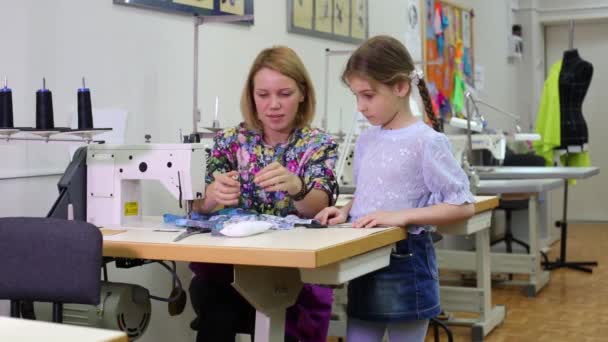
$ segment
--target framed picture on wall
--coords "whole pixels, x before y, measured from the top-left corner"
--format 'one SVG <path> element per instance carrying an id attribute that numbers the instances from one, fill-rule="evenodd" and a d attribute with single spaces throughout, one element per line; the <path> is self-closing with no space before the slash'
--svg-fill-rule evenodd
<path id="1" fill-rule="evenodd" d="M 112 0 L 114 4 L 124 5 L 174 13 L 188 15 L 208 16 L 231 15 L 253 15 L 253 0 Z M 252 20 L 240 22 L 249 25 L 253 25 L 253 18 Z"/>
<path id="2" fill-rule="evenodd" d="M 314 31 L 325 33 L 332 34 L 332 23 L 333 11 L 332 0 L 314 0 L 314 10 L 315 16 L 313 21 Z"/>
<path id="3" fill-rule="evenodd" d="M 341 36 L 349 36 L 350 21 L 351 17 L 349 12 L 352 12 L 350 6 L 350 0 L 334 0 L 334 5 L 333 28 L 333 34 Z"/>
<path id="4" fill-rule="evenodd" d="M 293 25 L 300 28 L 305 29 L 312 30 L 313 26 L 313 0 L 303 0 L 294 2 L 293 21 Z"/>
<path id="5" fill-rule="evenodd" d="M 353 0 L 351 11 L 351 37 L 363 40 L 367 38 L 368 34 L 368 25 L 367 23 L 368 17 L 367 0 Z"/>
<path id="6" fill-rule="evenodd" d="M 288 32 L 326 39 L 339 41 L 356 44 L 360 43 L 368 38 L 369 33 L 368 24 L 368 0 L 287 0 L 287 28 Z"/>

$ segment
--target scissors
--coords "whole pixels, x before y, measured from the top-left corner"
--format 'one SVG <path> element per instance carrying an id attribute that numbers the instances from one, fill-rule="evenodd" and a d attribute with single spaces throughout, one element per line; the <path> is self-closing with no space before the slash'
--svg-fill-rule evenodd
<path id="1" fill-rule="evenodd" d="M 328 226 L 320 223 L 320 221 L 314 219 L 309 223 L 301 223 L 295 224 L 295 226 L 299 226 L 307 228 L 316 228 L 314 229 L 323 228 L 328 228 Z"/>
<path id="2" fill-rule="evenodd" d="M 173 242 L 177 242 L 182 240 L 190 236 L 198 234 L 202 234 L 211 232 L 211 228 L 190 227 L 187 227 L 185 232 L 182 233 L 176 237 L 173 241 Z"/>

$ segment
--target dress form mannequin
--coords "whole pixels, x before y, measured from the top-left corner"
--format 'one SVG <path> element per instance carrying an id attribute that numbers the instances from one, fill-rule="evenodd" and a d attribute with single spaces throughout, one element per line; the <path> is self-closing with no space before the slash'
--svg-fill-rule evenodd
<path id="1" fill-rule="evenodd" d="M 588 129 L 582 111 L 582 104 L 590 84 L 593 73 L 593 68 L 592 64 L 582 59 L 575 48 L 564 52 L 559 80 L 561 144 L 560 149 L 566 149 L 565 166 L 570 166 L 568 146 L 581 146 L 588 142 Z M 568 210 L 568 188 L 569 180 L 564 183 L 564 197 L 562 215 L 562 220 L 555 223 L 561 228 L 560 249 L 560 255 L 555 261 L 544 263 L 545 269 L 552 270 L 564 267 L 580 271 L 592 273 L 591 267 L 598 266 L 597 261 L 567 261 L 566 250 L 567 252 Z M 572 154 L 581 156 L 580 161 L 584 161 L 586 155 L 586 162 L 590 163 L 587 152 L 577 153 Z M 571 37 L 570 46 L 572 46 L 572 39 L 573 21 L 571 21 Z"/>
<path id="2" fill-rule="evenodd" d="M 559 78 L 560 112 L 561 111 L 561 148 L 574 145 L 582 145 L 588 142 L 588 129 L 582 111 L 582 104 L 592 79 L 593 72 L 593 68 L 592 64 L 582 59 L 575 48 L 564 52 L 563 62 Z"/>

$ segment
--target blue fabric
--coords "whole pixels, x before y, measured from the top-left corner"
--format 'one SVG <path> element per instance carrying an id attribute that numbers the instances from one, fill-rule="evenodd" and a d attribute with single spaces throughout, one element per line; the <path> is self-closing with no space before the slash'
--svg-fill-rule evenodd
<path id="1" fill-rule="evenodd" d="M 430 233 L 423 232 L 417 235 L 408 234 L 408 238 L 397 243 L 396 251 L 391 255 L 390 266 L 351 281 L 348 288 L 348 316 L 358 319 L 368 321 L 390 322 L 427 319 L 435 317 L 440 313 L 438 272 L 435 252 Z"/>
<path id="2" fill-rule="evenodd" d="M 167 213 L 163 215 L 163 222 L 169 224 L 173 224 L 177 221 L 185 218 L 186 217 L 182 215 L 178 215 Z M 207 219 L 209 215 L 203 215 L 196 213 L 192 213 L 191 215 L 191 219 L 194 220 L 200 220 Z"/>
<path id="3" fill-rule="evenodd" d="M 443 30 L 445 30 L 449 25 L 449 19 L 447 15 L 446 16 L 443 10 L 442 13 L 441 20 L 442 18 L 441 25 Z"/>
<path id="4" fill-rule="evenodd" d="M 283 230 L 288 230 L 293 228 L 298 224 L 310 224 L 312 220 L 306 219 L 302 219 L 294 215 L 289 215 L 285 217 L 273 216 L 275 215 L 258 214 L 257 212 L 240 208 L 227 208 L 208 215 L 193 213 L 190 218 L 171 214 L 163 214 L 164 223 L 175 225 L 179 227 L 206 228 L 211 228 L 213 234 L 221 234 L 221 230 L 228 224 L 246 221 L 263 221 L 273 223 L 272 229 Z"/>

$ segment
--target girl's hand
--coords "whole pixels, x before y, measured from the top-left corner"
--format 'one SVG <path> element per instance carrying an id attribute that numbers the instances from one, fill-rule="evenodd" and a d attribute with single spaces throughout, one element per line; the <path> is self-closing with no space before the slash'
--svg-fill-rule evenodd
<path id="1" fill-rule="evenodd" d="M 325 208 L 318 213 L 315 217 L 321 224 L 328 225 L 335 225 L 340 224 L 346 222 L 348 214 L 342 210 L 332 206 Z"/>
<path id="2" fill-rule="evenodd" d="M 231 171 L 227 173 L 215 175 L 215 180 L 208 187 L 207 192 L 207 196 L 209 196 L 216 202 L 225 206 L 229 206 L 238 205 L 239 199 L 241 194 L 240 189 L 240 183 L 238 180 L 238 173 L 235 171 Z"/>
<path id="3" fill-rule="evenodd" d="M 302 184 L 300 178 L 294 174 L 277 162 L 273 162 L 257 173 L 254 178 L 254 183 L 256 184 L 268 192 L 280 191 L 284 191 L 291 195 L 295 195 L 301 191 Z"/>
<path id="4" fill-rule="evenodd" d="M 406 215 L 403 211 L 377 211 L 370 214 L 364 216 L 360 218 L 353 222 L 353 227 L 358 228 L 369 228 L 379 226 L 399 226 L 404 227 L 408 224 L 407 220 Z"/>

